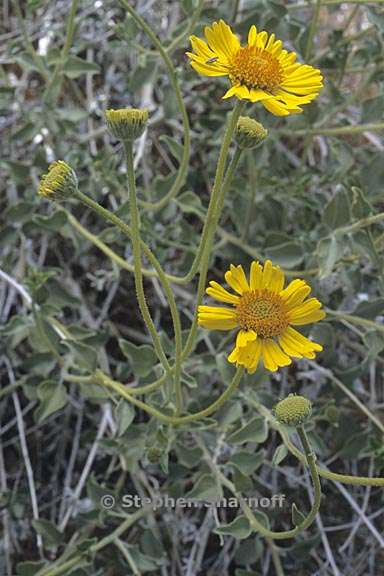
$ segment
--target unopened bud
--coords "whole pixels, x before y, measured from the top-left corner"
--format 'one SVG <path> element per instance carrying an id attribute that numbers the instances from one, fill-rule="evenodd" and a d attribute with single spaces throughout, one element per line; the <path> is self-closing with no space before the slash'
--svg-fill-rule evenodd
<path id="1" fill-rule="evenodd" d="M 132 141 L 140 137 L 143 133 L 146 127 L 148 119 L 148 109 L 131 109 L 107 110 L 105 112 L 106 121 L 110 132 L 116 138 L 123 141 Z"/>
<path id="2" fill-rule="evenodd" d="M 312 413 L 312 405 L 310 401 L 303 396 L 290 394 L 286 398 L 280 401 L 274 408 L 274 414 L 276 418 L 280 423 L 295 427 L 301 425 L 309 419 Z"/>
<path id="3" fill-rule="evenodd" d="M 52 200 L 58 201 L 67 199 L 73 196 L 78 189 L 78 181 L 74 170 L 65 162 L 60 160 L 53 163 L 49 166 L 48 171 L 41 179 L 38 190 L 39 196 Z"/>
<path id="4" fill-rule="evenodd" d="M 249 117 L 245 116 L 240 116 L 237 123 L 235 134 L 236 141 L 239 147 L 243 149 L 250 149 L 254 148 L 260 144 L 267 136 L 268 132 L 263 126 L 263 125 Z"/>

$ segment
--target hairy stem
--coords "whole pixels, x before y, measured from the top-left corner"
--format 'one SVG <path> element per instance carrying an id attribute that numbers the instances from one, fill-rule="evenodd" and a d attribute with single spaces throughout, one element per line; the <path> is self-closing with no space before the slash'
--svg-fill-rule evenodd
<path id="1" fill-rule="evenodd" d="M 190 150 L 190 132 L 189 121 L 186 109 L 171 59 L 154 32 L 141 16 L 135 10 L 127 0 L 120 0 L 120 2 L 135 21 L 144 31 L 156 47 L 167 69 L 170 81 L 181 113 L 184 132 L 184 142 L 183 153 L 176 179 L 168 192 L 159 201 L 155 202 L 140 201 L 139 204 L 146 209 L 156 211 L 162 209 L 171 199 L 175 197 L 184 183 L 187 175 Z"/>
<path id="2" fill-rule="evenodd" d="M 212 192 L 212 198 L 217 198 L 216 202 L 212 199 L 212 210 L 208 212 L 205 225 L 206 233 L 205 242 L 202 249 L 200 270 L 196 302 L 196 308 L 191 328 L 183 352 L 183 361 L 187 358 L 192 351 L 197 331 L 197 314 L 198 308 L 202 301 L 209 265 L 209 259 L 214 238 L 224 199 L 224 195 L 220 195 L 220 189 L 226 188 L 223 184 L 223 179 L 232 137 L 239 117 L 243 108 L 243 103 L 239 100 L 235 105 L 226 128 L 218 160 Z M 236 164 L 240 156 L 240 151 L 235 152 Z M 232 168 L 231 177 L 233 172 Z"/>
<path id="3" fill-rule="evenodd" d="M 126 155 L 128 178 L 131 225 L 135 284 L 137 297 L 142 315 L 148 329 L 152 337 L 155 349 L 161 362 L 169 370 L 170 367 L 164 353 L 160 338 L 154 325 L 146 302 L 143 283 L 143 276 L 141 268 L 141 248 L 139 224 L 139 218 L 136 195 L 136 189 L 134 173 L 133 152 L 132 142 L 128 141 L 124 143 Z M 181 361 L 182 341 L 180 320 L 177 308 L 174 309 L 175 355 L 174 382 L 176 401 L 176 411 L 178 415 L 182 409 L 181 370 Z"/>
<path id="4" fill-rule="evenodd" d="M 113 380 L 98 369 L 95 373 L 95 378 L 99 384 L 113 390 L 132 404 L 145 411 L 149 414 L 163 422 L 173 425 L 178 425 L 198 420 L 208 416 L 214 412 L 224 404 L 235 391 L 239 385 L 243 374 L 243 368 L 238 368 L 231 382 L 225 391 L 219 397 L 219 398 L 206 408 L 198 412 L 192 414 L 188 414 L 184 416 L 175 416 L 169 415 L 139 400 L 131 395 L 128 388 L 120 383 Z"/>

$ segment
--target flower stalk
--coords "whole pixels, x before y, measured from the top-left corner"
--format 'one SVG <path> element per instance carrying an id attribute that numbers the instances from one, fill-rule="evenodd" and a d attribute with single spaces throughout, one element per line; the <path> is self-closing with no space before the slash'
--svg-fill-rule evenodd
<path id="1" fill-rule="evenodd" d="M 168 415 L 140 400 L 133 396 L 127 387 L 119 382 L 113 380 L 99 369 L 94 374 L 95 379 L 100 385 L 115 391 L 121 396 L 137 407 L 143 410 L 152 416 L 165 423 L 175 426 L 194 421 L 196 421 L 209 416 L 215 412 L 229 399 L 239 386 L 243 373 L 243 368 L 238 368 L 235 373 L 230 384 L 217 400 L 204 409 L 198 412 L 181 416 Z"/>
<path id="2" fill-rule="evenodd" d="M 241 101 L 237 101 L 229 119 L 220 150 L 212 191 L 211 203 L 206 217 L 204 243 L 202 242 L 202 248 L 200 270 L 196 302 L 196 309 L 194 317 L 183 352 L 183 361 L 187 358 L 192 351 L 197 331 L 197 310 L 202 301 L 209 265 L 209 259 L 216 229 L 220 215 L 220 211 L 223 205 L 224 199 L 224 195 L 220 195 L 220 190 L 225 191 L 226 187 L 223 186 L 223 180 L 230 146 L 237 123 L 243 109 L 244 105 Z M 240 151 L 235 157 L 237 163 L 240 157 Z M 230 174 L 233 175 L 233 167 Z"/>
<path id="3" fill-rule="evenodd" d="M 169 373 L 170 366 L 163 350 L 159 336 L 153 323 L 145 297 L 143 282 L 143 276 L 141 268 L 141 248 L 139 224 L 139 216 L 137 204 L 133 157 L 133 145 L 131 140 L 125 140 L 124 145 L 126 156 L 128 178 L 130 211 L 132 235 L 132 241 L 135 285 L 137 298 L 143 318 L 148 330 L 151 334 L 155 349 L 163 365 Z M 179 414 L 182 409 L 181 368 L 181 356 L 182 344 L 181 329 L 179 315 L 177 308 L 175 306 L 174 312 L 175 354 L 174 384 L 176 403 L 176 413 Z"/>

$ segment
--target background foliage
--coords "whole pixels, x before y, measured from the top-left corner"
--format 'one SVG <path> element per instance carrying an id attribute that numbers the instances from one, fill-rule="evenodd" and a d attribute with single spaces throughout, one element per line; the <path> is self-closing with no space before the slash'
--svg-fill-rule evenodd
<path id="1" fill-rule="evenodd" d="M 169 49 L 185 100 L 191 127 L 192 150 L 187 180 L 179 196 L 160 211 L 141 210 L 142 234 L 169 273 L 187 273 L 198 243 L 225 120 L 232 103 L 221 101 L 225 80 L 200 78 L 186 62 L 188 26 L 200 35 L 204 25 L 223 17 L 244 37 L 251 23 L 274 33 L 323 72 L 326 87 L 302 115 L 285 119 L 272 117 L 256 104 L 246 110 L 271 132 L 264 146 L 244 157 L 228 195 L 210 268 L 210 279 L 220 280 L 229 263 L 242 263 L 247 269 L 252 259 L 269 257 L 291 276 L 306 277 L 330 313 L 312 332 L 325 349 L 316 361 L 301 361 L 273 375 L 262 370 L 245 379 L 235 399 L 207 420 L 172 431 L 122 402 L 117 404 L 98 387 L 67 382 L 66 370 L 85 373 L 98 365 L 123 382 L 146 384 L 155 380 L 154 354 L 137 309 L 132 275 L 112 261 L 79 231 L 82 225 L 130 263 L 132 250 L 126 238 L 76 202 L 59 208 L 36 198 L 38 180 L 51 161 L 62 158 L 76 169 L 82 191 L 125 218 L 127 214 L 125 171 L 121 146 L 107 135 L 103 118 L 104 108 L 149 107 L 151 127 L 138 144 L 135 157 L 140 198 L 153 201 L 162 197 L 175 178 L 182 150 L 182 124 L 175 96 L 159 55 L 119 2 L 82 0 L 77 6 L 74 39 L 66 37 L 66 20 L 72 4 L 66 0 L 4 1 L 0 27 L 1 229 L 0 233 L 1 401 L 0 483 L 2 504 L 1 574 L 32 575 L 64 553 L 80 555 L 81 562 L 61 573 L 79 576 L 104 574 L 269 575 L 274 573 L 376 575 L 383 572 L 383 497 L 380 488 L 349 487 L 325 480 L 321 517 L 304 536 L 275 545 L 233 525 L 215 534 L 216 527 L 232 523 L 238 511 L 199 509 L 146 512 L 118 539 L 94 549 L 127 518 L 124 510 L 103 511 L 99 501 L 103 494 L 173 495 L 207 497 L 218 490 L 212 468 L 217 465 L 246 495 L 286 494 L 287 503 L 283 510 L 267 510 L 271 525 L 280 530 L 289 527 L 291 503 L 308 510 L 308 478 L 302 466 L 287 452 L 279 436 L 254 409 L 259 400 L 269 407 L 289 392 L 304 392 L 316 405 L 310 433 L 320 461 L 338 473 L 384 475 L 383 431 L 383 224 L 383 46 L 384 18 L 381 2 L 292 2 L 252 0 L 242 2 L 144 1 L 131 2 Z M 200 330 L 197 349 L 184 368 L 183 380 L 191 411 L 206 406 L 225 388 L 233 373 L 226 360 L 231 336 Z M 165 346 L 171 352 L 170 314 L 158 280 L 148 277 L 145 285 L 148 302 Z M 174 286 L 184 328 L 188 328 L 194 308 L 195 285 Z M 161 406 L 164 398 L 156 391 L 148 400 Z"/>

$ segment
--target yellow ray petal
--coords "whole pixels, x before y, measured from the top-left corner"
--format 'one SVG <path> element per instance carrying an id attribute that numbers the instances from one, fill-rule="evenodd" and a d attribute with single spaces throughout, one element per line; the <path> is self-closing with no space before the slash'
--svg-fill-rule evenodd
<path id="1" fill-rule="evenodd" d="M 305 281 L 301 279 L 296 279 L 292 281 L 291 281 L 285 289 L 280 292 L 280 297 L 285 301 L 287 301 L 290 296 L 295 292 L 301 288 L 307 285 Z"/>
<path id="2" fill-rule="evenodd" d="M 223 41 L 226 45 L 230 47 L 230 54 L 231 56 L 238 51 L 240 47 L 240 43 L 238 38 L 233 32 L 229 25 L 222 20 L 220 20 L 219 24 Z"/>
<path id="3" fill-rule="evenodd" d="M 208 316 L 208 315 L 216 317 L 223 317 L 236 318 L 236 311 L 232 308 L 213 306 L 200 305 L 198 308 L 199 315 L 203 315 Z"/>
<path id="4" fill-rule="evenodd" d="M 230 363 L 237 363 L 239 355 L 239 350 L 236 346 L 232 351 L 227 358 Z"/>
<path id="5" fill-rule="evenodd" d="M 193 61 L 191 61 L 191 66 L 199 73 L 205 76 L 226 76 L 229 72 L 220 67 L 212 65 L 203 64 L 199 62 Z"/>
<path id="6" fill-rule="evenodd" d="M 285 79 L 287 79 L 288 81 L 289 77 L 293 74 L 293 72 L 302 66 L 301 64 L 296 62 L 297 63 L 289 64 L 280 64 L 282 67 Z"/>
<path id="7" fill-rule="evenodd" d="M 284 84 L 286 83 L 282 83 L 281 88 L 293 94 L 300 95 L 312 95 L 313 99 L 317 96 L 321 86 L 306 86 L 302 85 L 295 87 L 289 87 L 291 86 Z"/>
<path id="8" fill-rule="evenodd" d="M 231 264 L 230 267 L 230 271 L 225 272 L 225 278 L 228 285 L 232 287 L 235 291 L 241 295 L 245 291 L 249 291 L 249 286 L 243 269 L 241 265 L 236 267 Z"/>
<path id="9" fill-rule="evenodd" d="M 263 361 L 265 368 L 272 372 L 276 371 L 279 367 L 288 365 L 292 362 L 291 358 L 282 351 L 279 347 L 273 340 L 268 338 L 262 342 L 262 347 Z"/>
<path id="10" fill-rule="evenodd" d="M 229 292 L 218 283 L 214 281 L 210 281 L 210 287 L 206 289 L 206 293 L 216 300 L 237 305 L 239 301 L 239 297 Z"/>
<path id="11" fill-rule="evenodd" d="M 292 310 L 302 304 L 307 296 L 311 293 L 311 287 L 306 285 L 299 288 L 288 297 L 285 301 L 286 306 L 287 310 Z"/>
<path id="12" fill-rule="evenodd" d="M 237 321 L 229 318 L 224 318 L 204 317 L 198 316 L 198 324 L 203 327 L 212 330 L 228 331 L 238 327 Z"/>
<path id="13" fill-rule="evenodd" d="M 279 266 L 273 266 L 272 268 L 272 272 L 270 282 L 268 287 L 270 291 L 277 293 L 281 292 L 284 286 L 285 278 L 283 271 L 281 270 Z"/>
<path id="14" fill-rule="evenodd" d="M 236 92 L 236 96 L 237 96 L 242 99 L 250 99 L 250 91 L 248 87 L 244 85 L 239 85 L 237 88 Z"/>
<path id="15" fill-rule="evenodd" d="M 256 41 L 256 47 L 258 47 L 264 49 L 268 39 L 268 34 L 266 31 L 262 31 L 258 33 Z"/>
<path id="16" fill-rule="evenodd" d="M 273 269 L 272 263 L 270 260 L 266 260 L 264 264 L 263 271 L 262 288 L 269 288 L 269 285 L 272 277 Z"/>
<path id="17" fill-rule="evenodd" d="M 211 27 L 205 27 L 204 32 L 207 39 L 209 47 L 217 54 L 225 57 L 229 61 L 234 53 L 240 48 L 240 44 L 237 38 L 227 24 L 221 20 L 220 23 L 214 22 Z"/>
<path id="18" fill-rule="evenodd" d="M 287 354 L 299 358 L 303 357 L 310 358 L 315 357 L 315 353 L 323 350 L 322 346 L 310 340 L 291 327 L 288 327 L 279 338 L 279 343 Z"/>
<path id="19" fill-rule="evenodd" d="M 282 67 L 285 74 L 285 78 L 283 83 L 289 85 L 300 85 L 304 84 L 311 85 L 316 85 L 321 86 L 323 78 L 319 71 L 309 72 L 304 72 L 303 74 L 301 70 L 302 66 L 294 67 L 291 65 L 288 67 Z"/>
<path id="20" fill-rule="evenodd" d="M 275 41 L 273 45 L 269 50 L 269 52 L 275 56 L 277 58 L 278 58 L 282 50 L 282 41 L 278 40 L 276 41 Z"/>
<path id="21" fill-rule="evenodd" d="M 249 28 L 248 39 L 248 45 L 251 46 L 255 45 L 257 37 L 257 29 L 255 25 L 252 25 L 250 29 Z"/>
<path id="22" fill-rule="evenodd" d="M 301 317 L 321 308 L 321 303 L 315 298 L 310 298 L 304 302 L 294 306 L 294 307 L 290 308 L 288 313 L 288 317 L 290 321 L 296 320 Z"/>
<path id="23" fill-rule="evenodd" d="M 195 36 L 190 36 L 189 40 L 190 40 L 192 48 L 196 54 L 196 55 L 200 56 L 206 60 L 216 56 L 215 52 L 212 51 L 209 47 L 205 41 Z"/>
<path id="24" fill-rule="evenodd" d="M 251 343 L 250 348 L 249 362 L 247 368 L 249 373 L 251 374 L 255 372 L 258 366 L 262 350 L 262 343 L 261 339 L 257 339 L 257 340 Z"/>
<path id="25" fill-rule="evenodd" d="M 295 52 L 288 52 L 288 51 L 284 49 L 279 55 L 278 59 L 280 63 L 284 66 L 288 66 L 292 64 L 296 61 L 297 56 Z"/>
<path id="26" fill-rule="evenodd" d="M 275 42 L 275 35 L 273 32 L 269 37 L 268 41 L 265 47 L 265 50 L 270 51 Z"/>
<path id="27" fill-rule="evenodd" d="M 249 98 L 251 102 L 263 101 L 264 100 L 273 98 L 274 97 L 270 94 L 261 89 L 255 89 L 253 88 L 249 90 Z"/>
<path id="28" fill-rule="evenodd" d="M 236 342 L 236 347 L 238 348 L 242 348 L 247 346 L 249 342 L 253 341 L 257 339 L 257 336 L 255 332 L 251 330 L 247 331 L 248 330 L 240 330 L 237 335 Z"/>
<path id="29" fill-rule="evenodd" d="M 303 96 L 299 96 L 292 93 L 287 92 L 283 90 L 278 90 L 275 94 L 276 97 L 285 104 L 289 106 L 291 105 L 295 106 L 309 103 L 315 98 L 316 94 L 310 94 Z"/>
<path id="30" fill-rule="evenodd" d="M 290 114 L 290 111 L 275 98 L 270 98 L 272 99 L 267 99 L 261 101 L 263 105 L 268 111 L 277 116 L 286 116 Z"/>
<path id="31" fill-rule="evenodd" d="M 262 267 L 259 262 L 254 261 L 251 263 L 250 276 L 250 286 L 251 290 L 258 290 L 262 288 L 263 276 Z"/>
<path id="32" fill-rule="evenodd" d="M 228 357 L 228 361 L 232 363 L 246 367 L 249 373 L 253 373 L 257 368 L 259 361 L 262 349 L 262 343 L 260 339 L 256 339 L 248 342 L 246 346 L 242 347 L 236 346 Z"/>
<path id="33" fill-rule="evenodd" d="M 266 341 L 262 341 L 262 356 L 264 367 L 268 370 L 274 372 L 278 369 L 278 366 L 270 353 L 270 351 Z"/>
<path id="34" fill-rule="evenodd" d="M 236 84 L 229 89 L 228 89 L 226 93 L 222 96 L 222 99 L 226 99 L 233 96 L 236 96 L 241 99 L 250 99 L 250 92 L 248 88 L 244 85 L 238 84 Z"/>
<path id="35" fill-rule="evenodd" d="M 241 86 L 240 84 L 236 84 L 230 87 L 227 91 L 222 97 L 222 99 L 226 99 L 235 95 L 237 95 Z"/>
<path id="36" fill-rule="evenodd" d="M 290 319 L 290 324 L 299 326 L 308 324 L 320 321 L 321 320 L 326 316 L 325 312 L 321 310 L 314 310 L 314 311 L 307 314 L 294 319 L 294 320 Z"/>

